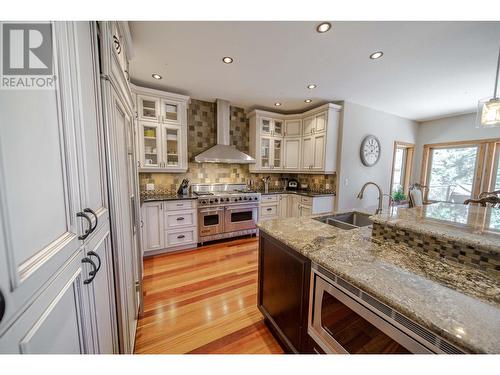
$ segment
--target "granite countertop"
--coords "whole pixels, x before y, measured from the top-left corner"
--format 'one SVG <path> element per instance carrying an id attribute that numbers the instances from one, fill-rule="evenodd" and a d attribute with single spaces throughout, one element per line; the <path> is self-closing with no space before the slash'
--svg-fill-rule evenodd
<path id="1" fill-rule="evenodd" d="M 466 351 L 484 353 L 500 353 L 500 281 L 497 276 L 488 272 L 475 269 L 462 265 L 436 259 L 403 245 L 398 245 L 383 243 L 371 238 L 371 229 L 367 227 L 350 230 L 342 230 L 315 220 L 311 217 L 276 219 L 257 223 L 260 230 L 274 237 L 298 252 L 377 298 L 384 303 Z"/>
<path id="2" fill-rule="evenodd" d="M 410 209 L 406 208 L 397 208 L 371 217 L 372 221 L 397 228 L 408 229 L 418 233 L 438 236 L 446 240 L 460 242 L 473 247 L 480 247 L 493 252 L 500 252 L 500 209 L 470 205 L 443 203 L 436 203 Z"/>
<path id="3" fill-rule="evenodd" d="M 140 197 L 141 204 L 145 202 L 163 201 L 176 200 L 189 200 L 196 199 L 199 198 L 195 195 L 190 193 L 191 194 L 186 195 L 168 194 L 146 194 L 142 193 L 141 192 Z"/>
<path id="4" fill-rule="evenodd" d="M 259 190 L 255 192 L 257 192 L 261 193 L 261 195 L 284 194 L 293 194 L 297 195 L 313 197 L 322 196 L 333 196 L 337 195 L 333 191 L 329 192 L 316 192 L 305 190 L 269 190 L 266 194 L 263 190 Z"/>

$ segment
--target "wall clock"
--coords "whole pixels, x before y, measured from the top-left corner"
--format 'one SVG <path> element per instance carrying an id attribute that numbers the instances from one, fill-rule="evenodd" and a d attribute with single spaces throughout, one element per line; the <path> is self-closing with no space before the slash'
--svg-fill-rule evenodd
<path id="1" fill-rule="evenodd" d="M 380 157 L 381 149 L 380 141 L 373 135 L 367 135 L 362 141 L 360 149 L 360 155 L 362 163 L 366 166 L 370 167 L 375 165 L 378 161 Z"/>

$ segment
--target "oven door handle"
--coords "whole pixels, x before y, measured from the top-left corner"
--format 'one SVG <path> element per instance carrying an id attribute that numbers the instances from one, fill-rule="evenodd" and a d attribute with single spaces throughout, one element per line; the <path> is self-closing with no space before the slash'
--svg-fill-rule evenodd
<path id="1" fill-rule="evenodd" d="M 240 206 L 235 206 L 225 207 L 225 209 L 229 211 L 245 209 L 256 209 L 259 207 L 256 205 L 248 205 L 242 206 L 244 205 L 238 205 Z"/>
<path id="2" fill-rule="evenodd" d="M 223 208 L 221 207 L 217 208 L 209 209 L 202 210 L 199 210 L 200 215 L 201 214 L 212 213 L 218 213 L 219 211 L 223 211 Z"/>

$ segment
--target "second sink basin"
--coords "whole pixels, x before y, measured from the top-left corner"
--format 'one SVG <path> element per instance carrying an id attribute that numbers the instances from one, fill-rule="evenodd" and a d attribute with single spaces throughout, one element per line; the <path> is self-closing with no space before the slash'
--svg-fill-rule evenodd
<path id="1" fill-rule="evenodd" d="M 314 219 L 324 223 L 346 230 L 354 229 L 360 227 L 368 226 L 374 224 L 369 218 L 370 215 L 362 213 L 356 212 L 347 212 L 345 213 L 337 214 L 319 217 Z"/>

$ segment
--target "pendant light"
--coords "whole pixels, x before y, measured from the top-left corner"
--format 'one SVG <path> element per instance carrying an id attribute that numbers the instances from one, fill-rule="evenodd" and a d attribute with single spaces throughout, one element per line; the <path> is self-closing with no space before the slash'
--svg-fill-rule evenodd
<path id="1" fill-rule="evenodd" d="M 495 81 L 493 97 L 489 98 L 481 99 L 478 104 L 478 110 L 477 114 L 476 127 L 496 127 L 500 126 L 500 99 L 497 95 L 498 82 L 499 78 L 500 62 L 500 48 L 499 53 L 497 64 L 496 77 Z"/>

